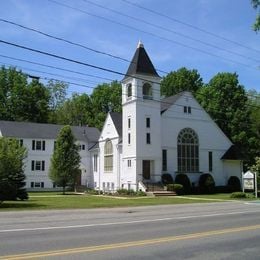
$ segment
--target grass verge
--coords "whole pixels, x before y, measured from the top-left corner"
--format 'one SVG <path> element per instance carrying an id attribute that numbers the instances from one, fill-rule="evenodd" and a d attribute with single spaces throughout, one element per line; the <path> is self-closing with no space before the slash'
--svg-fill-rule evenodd
<path id="1" fill-rule="evenodd" d="M 137 197 L 122 199 L 115 197 L 98 196 L 86 195 L 78 195 L 73 193 L 69 193 L 66 195 L 62 195 L 58 192 L 47 192 L 45 193 L 30 193 L 29 196 L 30 197 L 28 201 L 4 201 L 0 206 L 0 211 L 8 210 L 27 210 L 50 209 L 79 209 L 96 208 L 100 208 L 138 206 L 159 205 L 174 204 L 197 203 L 201 203 L 216 202 L 220 200 L 230 200 L 230 194 L 201 195 L 175 197 Z M 189 199 L 192 197 L 194 199 Z M 205 200 L 208 198 L 210 200 Z"/>

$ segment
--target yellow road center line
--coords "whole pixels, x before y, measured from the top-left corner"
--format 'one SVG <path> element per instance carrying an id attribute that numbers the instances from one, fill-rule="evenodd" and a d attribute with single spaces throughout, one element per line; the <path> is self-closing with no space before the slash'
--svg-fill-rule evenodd
<path id="1" fill-rule="evenodd" d="M 260 229 L 260 225 L 253 225 L 251 226 L 247 226 L 235 228 L 230 228 L 218 230 L 215 230 L 190 234 L 177 236 L 171 236 L 152 239 L 143 240 L 127 242 L 110 244 L 104 245 L 93 246 L 74 248 L 68 249 L 39 252 L 23 254 L 15 255 L 8 255 L 0 257 L 0 260 L 4 259 L 7 260 L 12 260 L 31 259 L 43 257 L 47 257 L 54 256 L 71 254 L 82 253 L 109 250 L 115 249 L 149 245 L 163 243 L 177 241 L 190 239 L 207 237 L 208 236 L 219 235 L 238 232 L 253 230 Z"/>

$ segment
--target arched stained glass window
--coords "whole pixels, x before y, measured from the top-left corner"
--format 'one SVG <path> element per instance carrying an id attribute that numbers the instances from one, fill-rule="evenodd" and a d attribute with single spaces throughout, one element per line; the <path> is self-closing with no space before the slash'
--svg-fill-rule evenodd
<path id="1" fill-rule="evenodd" d="M 104 171 L 107 172 L 109 171 L 113 171 L 113 148 L 111 140 L 107 140 L 105 144 L 104 151 Z"/>
<path id="2" fill-rule="evenodd" d="M 199 142 L 198 137 L 194 130 L 190 128 L 184 128 L 179 133 L 177 142 L 178 144 L 178 172 L 198 172 L 199 170 Z"/>

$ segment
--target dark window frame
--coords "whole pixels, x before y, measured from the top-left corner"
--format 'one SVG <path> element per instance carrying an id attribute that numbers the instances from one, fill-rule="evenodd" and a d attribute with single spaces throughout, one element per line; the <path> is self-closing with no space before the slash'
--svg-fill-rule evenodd
<path id="1" fill-rule="evenodd" d="M 151 126 L 151 121 L 150 117 L 146 117 L 146 128 L 150 128 Z"/>
<path id="2" fill-rule="evenodd" d="M 146 133 L 146 144 L 151 144 L 151 134 L 150 133 Z"/>
<path id="3" fill-rule="evenodd" d="M 162 151 L 162 169 L 163 171 L 167 171 L 167 151 L 168 150 L 164 149 Z"/>
<path id="4" fill-rule="evenodd" d="M 213 153 L 214 152 L 210 151 L 208 153 L 208 160 L 209 166 L 208 164 L 209 170 L 209 172 L 212 172 L 213 168 Z"/>
<path id="5" fill-rule="evenodd" d="M 130 146 L 131 142 L 131 133 L 128 133 L 128 143 Z"/>

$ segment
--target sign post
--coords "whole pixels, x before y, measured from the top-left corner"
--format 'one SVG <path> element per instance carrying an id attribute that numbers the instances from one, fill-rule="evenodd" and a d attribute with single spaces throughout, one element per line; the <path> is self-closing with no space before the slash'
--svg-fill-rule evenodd
<path id="1" fill-rule="evenodd" d="M 243 193 L 245 190 L 249 190 L 253 191 L 254 189 L 255 193 L 255 197 L 257 198 L 257 174 L 250 171 L 247 171 L 243 176 Z"/>

